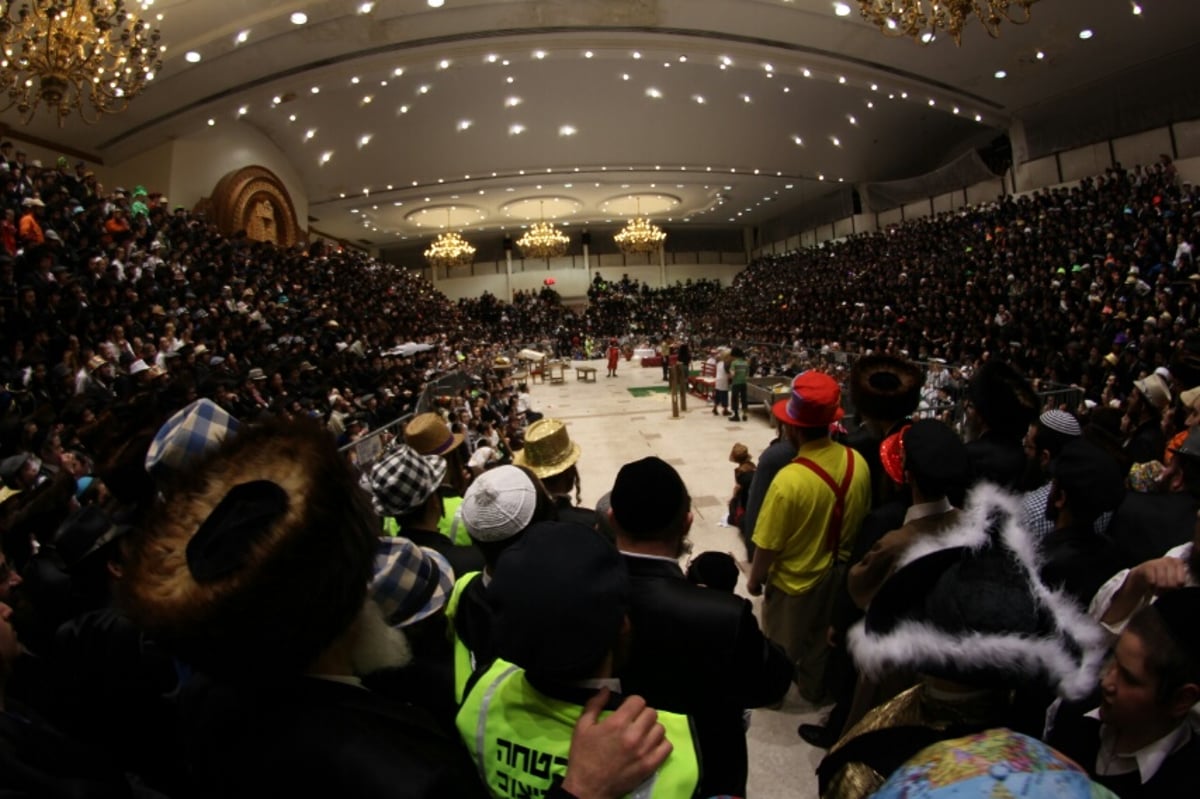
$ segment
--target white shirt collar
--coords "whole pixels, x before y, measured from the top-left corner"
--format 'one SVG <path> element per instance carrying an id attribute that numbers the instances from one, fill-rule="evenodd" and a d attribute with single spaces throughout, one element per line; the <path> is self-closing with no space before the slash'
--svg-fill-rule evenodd
<path id="1" fill-rule="evenodd" d="M 1191 724 L 1186 720 L 1176 728 L 1164 736 L 1132 753 L 1119 753 L 1114 750 L 1114 732 L 1110 726 L 1102 724 L 1100 732 L 1101 740 L 1095 764 L 1097 775 L 1112 776 L 1130 773 L 1136 770 L 1143 784 L 1152 779 L 1168 757 L 1188 743 L 1192 736 Z M 1099 720 L 1099 707 L 1084 715 Z"/>
<path id="2" fill-rule="evenodd" d="M 911 506 L 906 512 L 904 520 L 904 524 L 928 517 L 946 513 L 953 509 L 953 507 L 948 498 L 944 497 L 942 499 L 931 502 L 922 503 Z"/>

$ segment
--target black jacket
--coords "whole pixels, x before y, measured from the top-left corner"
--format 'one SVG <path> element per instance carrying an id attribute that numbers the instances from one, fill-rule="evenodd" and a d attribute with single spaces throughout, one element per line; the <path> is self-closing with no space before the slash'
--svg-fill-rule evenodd
<path id="1" fill-rule="evenodd" d="M 623 693 L 643 696 L 651 707 L 691 715 L 705 756 L 706 785 L 720 788 L 719 794 L 745 795 L 746 748 L 742 710 L 778 702 L 786 694 L 792 678 L 792 667 L 784 651 L 763 636 L 748 600 L 714 589 L 689 584 L 676 562 L 625 555 L 624 559 L 631 579 L 631 611 L 632 641 L 628 661 L 619 669 Z"/>

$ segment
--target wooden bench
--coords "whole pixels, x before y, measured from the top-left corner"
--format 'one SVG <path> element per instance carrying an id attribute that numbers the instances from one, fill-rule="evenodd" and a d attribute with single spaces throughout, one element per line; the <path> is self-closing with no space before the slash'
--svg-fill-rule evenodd
<path id="1" fill-rule="evenodd" d="M 689 392 L 700 398 L 707 400 L 711 398 L 715 390 L 717 365 L 707 361 L 702 363 L 700 375 L 688 376 L 688 386 Z"/>
<path id="2" fill-rule="evenodd" d="M 596 382 L 596 368 L 589 366 L 575 366 L 577 381 L 590 382 Z"/>

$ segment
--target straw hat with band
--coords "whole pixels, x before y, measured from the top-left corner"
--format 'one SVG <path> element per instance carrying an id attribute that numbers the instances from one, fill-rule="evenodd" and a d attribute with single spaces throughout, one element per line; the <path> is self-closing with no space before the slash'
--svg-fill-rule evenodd
<path id="1" fill-rule="evenodd" d="M 405 443 L 422 455 L 444 455 L 462 444 L 464 437 L 462 433 L 453 433 L 441 416 L 432 412 L 426 412 L 413 417 L 405 428 L 404 433 Z"/>
<path id="2" fill-rule="evenodd" d="M 572 442 L 567 431 L 565 424 L 559 420 L 546 418 L 535 422 L 526 429 L 524 445 L 523 449 L 515 453 L 514 461 L 517 465 L 527 467 L 538 477 L 542 479 L 562 473 L 577 462 L 581 451 L 579 445 Z"/>

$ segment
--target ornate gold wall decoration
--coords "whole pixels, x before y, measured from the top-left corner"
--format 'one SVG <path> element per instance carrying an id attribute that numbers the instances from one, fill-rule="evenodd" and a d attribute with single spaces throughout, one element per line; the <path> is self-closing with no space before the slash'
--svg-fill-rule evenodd
<path id="1" fill-rule="evenodd" d="M 197 209 L 204 208 L 224 236 L 232 236 L 244 230 L 248 238 L 288 247 L 307 239 L 307 233 L 299 224 L 290 196 L 282 183 L 274 173 L 262 166 L 249 166 L 230 172 L 218 181 L 211 197 L 201 201 Z"/>

